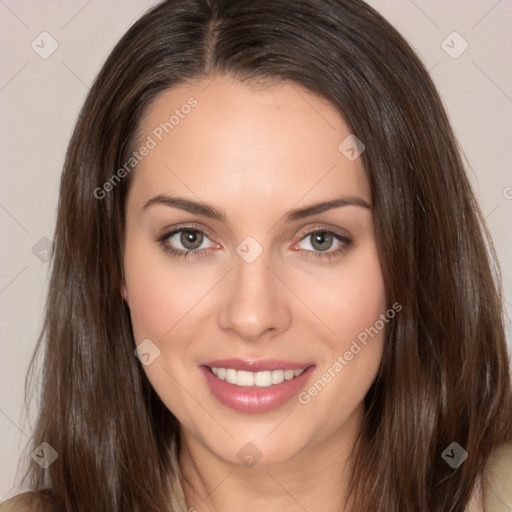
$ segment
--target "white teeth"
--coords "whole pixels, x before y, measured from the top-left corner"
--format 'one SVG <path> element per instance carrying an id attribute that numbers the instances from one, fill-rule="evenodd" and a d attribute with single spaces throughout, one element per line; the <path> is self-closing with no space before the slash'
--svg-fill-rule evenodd
<path id="1" fill-rule="evenodd" d="M 270 371 L 264 371 L 262 372 L 258 372 L 254 374 L 254 384 L 258 387 L 268 387 L 272 385 L 272 372 Z"/>
<path id="2" fill-rule="evenodd" d="M 271 372 L 271 376 L 272 384 L 278 384 L 283 382 L 284 381 L 284 377 L 285 371 L 283 370 L 276 370 Z"/>
<path id="3" fill-rule="evenodd" d="M 284 374 L 284 378 L 287 380 L 292 380 L 290 379 L 294 378 L 294 370 L 285 370 Z"/>
<path id="4" fill-rule="evenodd" d="M 281 370 L 254 372 L 239 370 L 211 367 L 212 372 L 217 378 L 242 387 L 268 387 L 282 383 L 286 380 L 290 380 L 302 374 L 306 369 L 288 370 Z"/>
<path id="5" fill-rule="evenodd" d="M 232 384 L 236 384 L 237 382 L 237 371 L 233 369 L 226 369 L 226 373 L 225 380 L 230 383 Z"/>
<path id="6" fill-rule="evenodd" d="M 240 386 L 253 386 L 254 384 L 254 375 L 252 372 L 244 371 L 240 370 L 236 372 L 236 384 Z"/>

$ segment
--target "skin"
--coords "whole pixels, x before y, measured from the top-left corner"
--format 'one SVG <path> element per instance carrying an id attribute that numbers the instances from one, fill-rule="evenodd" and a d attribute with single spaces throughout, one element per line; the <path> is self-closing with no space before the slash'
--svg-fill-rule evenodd
<path id="1" fill-rule="evenodd" d="M 370 186 L 360 157 L 350 162 L 337 147 L 352 131 L 332 104 L 290 82 L 264 87 L 251 85 L 226 77 L 210 78 L 166 91 L 149 108 L 141 123 L 140 143 L 193 95 L 199 104 L 136 165 L 127 199 L 124 257 L 125 282 L 120 289 L 130 309 L 136 345 L 149 338 L 160 349 L 160 356 L 143 369 L 160 398 L 179 420 L 182 444 L 180 463 L 199 495 L 184 482 L 187 505 L 200 511 L 252 511 L 259 506 L 266 510 L 341 511 L 350 467 L 346 461 L 364 412 L 363 400 L 376 375 L 381 359 L 385 333 L 381 331 L 305 406 L 294 397 L 279 408 L 262 413 L 237 412 L 220 403 L 210 392 L 197 365 L 208 360 L 235 357 L 246 359 L 274 358 L 317 365 L 305 391 L 348 349 L 361 331 L 373 325 L 389 307 L 376 247 L 371 209 L 349 204 L 291 222 L 284 221 L 287 211 L 343 196 L 359 197 L 371 205 Z M 178 259 L 165 252 L 157 237 L 184 223 L 207 233 L 198 249 L 205 249 L 208 256 Z M 172 194 L 213 205 L 226 215 L 226 223 L 159 203 L 144 209 L 146 201 L 160 194 Z M 313 256 L 323 254 L 307 231 L 312 228 L 330 229 L 352 239 L 353 244 L 331 259 Z M 248 235 L 254 238 L 264 250 L 254 262 L 248 264 L 235 250 Z M 250 441 L 262 455 L 254 467 L 245 467 L 236 455 Z M 177 249 L 190 250 L 194 243 L 184 246 L 178 235 L 166 241 Z M 332 252 L 343 245 L 334 238 L 327 250 Z"/>

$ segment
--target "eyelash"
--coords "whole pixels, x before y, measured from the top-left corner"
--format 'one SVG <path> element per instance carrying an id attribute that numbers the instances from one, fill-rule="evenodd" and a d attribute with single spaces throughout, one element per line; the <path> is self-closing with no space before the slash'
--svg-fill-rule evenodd
<path id="1" fill-rule="evenodd" d="M 190 231 L 202 234 L 208 238 L 211 238 L 202 230 L 192 226 L 183 226 L 178 229 L 165 233 L 157 238 L 157 241 L 162 247 L 165 252 L 175 258 L 187 258 L 210 257 L 211 253 L 208 249 L 194 250 L 184 250 L 176 249 L 166 243 L 170 237 L 184 231 Z M 324 233 L 332 235 L 341 243 L 340 247 L 333 251 L 320 251 L 302 250 L 306 253 L 305 256 L 310 258 L 330 259 L 344 253 L 354 243 L 351 239 L 334 231 L 321 228 L 315 228 L 302 235 L 300 241 L 315 233 Z"/>

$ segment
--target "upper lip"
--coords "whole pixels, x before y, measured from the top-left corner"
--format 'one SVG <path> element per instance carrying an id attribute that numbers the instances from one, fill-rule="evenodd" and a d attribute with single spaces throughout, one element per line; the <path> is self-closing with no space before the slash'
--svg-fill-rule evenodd
<path id="1" fill-rule="evenodd" d="M 275 359 L 242 359 L 233 358 L 229 359 L 213 360 L 202 363 L 202 365 L 212 368 L 222 368 L 240 370 L 254 372 L 279 370 L 277 369 L 289 370 L 304 369 L 314 364 L 312 363 L 305 363 L 286 361 Z"/>

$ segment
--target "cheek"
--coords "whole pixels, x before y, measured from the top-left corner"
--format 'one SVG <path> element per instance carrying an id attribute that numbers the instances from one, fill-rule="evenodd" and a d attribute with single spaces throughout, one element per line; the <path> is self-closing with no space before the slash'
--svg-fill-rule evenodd
<path id="1" fill-rule="evenodd" d="M 186 274 L 163 253 L 159 254 L 150 244 L 130 244 L 128 238 L 124 263 L 131 319 L 136 346 L 145 339 L 153 341 L 160 348 L 160 355 L 149 365 L 142 367 L 152 386 L 169 410 L 176 414 L 182 423 L 186 424 L 192 416 L 190 409 L 193 405 L 186 394 L 178 383 L 186 381 L 187 377 L 181 364 L 186 355 L 189 332 L 186 321 L 186 314 L 196 302 L 201 291 L 207 284 L 190 278 L 190 274 Z"/>
<path id="2" fill-rule="evenodd" d="M 307 407 L 312 414 L 325 418 L 325 429 L 335 428 L 342 422 L 361 404 L 377 373 L 381 360 L 387 323 L 383 323 L 380 319 L 387 309 L 384 281 L 376 249 L 373 242 L 352 258 L 347 257 L 336 274 L 329 279 L 317 281 L 315 295 L 309 294 L 312 308 L 327 327 L 322 338 L 326 351 L 322 353 L 320 364 L 310 385 L 299 397 L 299 402 Z M 376 323 L 380 328 L 375 329 Z"/>
<path id="3" fill-rule="evenodd" d="M 312 311 L 322 320 L 325 327 L 326 338 L 333 347 L 340 350 L 363 330 L 373 325 L 386 308 L 385 286 L 376 248 L 373 242 L 368 241 L 365 247 L 357 252 L 347 256 L 336 270 L 310 278 L 302 284 L 302 293 L 307 299 Z"/>
<path id="4" fill-rule="evenodd" d="M 149 244 L 131 244 L 128 239 L 124 264 L 129 301 L 129 306 L 136 344 L 145 338 L 161 340 L 170 329 L 176 324 L 186 311 L 183 307 L 187 301 L 187 293 L 191 293 L 192 287 L 185 285 L 187 284 L 165 254 L 161 253 Z"/>

